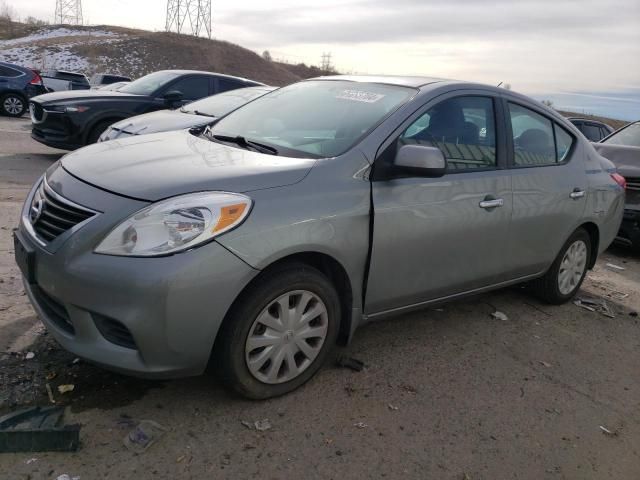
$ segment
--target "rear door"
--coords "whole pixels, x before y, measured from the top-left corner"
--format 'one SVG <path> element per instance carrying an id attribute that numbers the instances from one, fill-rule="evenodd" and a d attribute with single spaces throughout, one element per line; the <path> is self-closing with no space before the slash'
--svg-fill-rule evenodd
<path id="1" fill-rule="evenodd" d="M 563 127 L 543 110 L 531 104 L 523 103 L 519 100 L 504 100 L 504 109 L 506 113 L 509 148 L 509 166 L 512 174 L 513 188 L 513 213 L 509 238 L 509 262 L 514 277 L 539 273 L 548 268 L 584 213 L 588 183 L 577 141 L 573 134 Z"/>
<path id="2" fill-rule="evenodd" d="M 498 283 L 505 280 L 505 257 L 512 206 L 511 181 L 506 165 L 504 130 L 500 102 L 489 93 L 477 90 L 445 95 L 431 101 L 409 118 L 383 146 L 375 163 L 372 186 L 374 222 L 371 258 L 365 305 L 366 314 L 382 313 Z M 440 148 L 448 161 L 448 172 L 441 178 L 398 177 L 393 174 L 393 160 L 398 148 L 404 144 L 422 144 Z"/>

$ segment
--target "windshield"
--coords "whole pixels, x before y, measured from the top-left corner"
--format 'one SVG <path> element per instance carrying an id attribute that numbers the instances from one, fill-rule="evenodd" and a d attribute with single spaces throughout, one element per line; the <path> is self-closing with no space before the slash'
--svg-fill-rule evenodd
<path id="1" fill-rule="evenodd" d="M 211 134 L 232 137 L 240 137 L 284 150 L 283 155 L 309 157 L 333 157 L 345 152 L 389 114 L 415 94 L 416 90 L 404 87 L 370 83 L 361 83 L 345 81 L 305 81 L 285 87 L 262 97 L 229 114 L 212 127 Z"/>
<path id="2" fill-rule="evenodd" d="M 258 97 L 263 95 L 272 90 L 261 87 L 252 87 L 233 90 L 218 94 L 189 104 L 181 109 L 186 113 L 197 113 L 215 117 L 220 117 Z"/>
<path id="3" fill-rule="evenodd" d="M 634 123 L 613 134 L 604 140 L 603 139 L 603 143 L 610 144 L 631 146 L 640 147 L 640 123 Z"/>
<path id="4" fill-rule="evenodd" d="M 159 88 L 165 85 L 172 80 L 179 76 L 179 73 L 173 72 L 161 71 L 159 72 L 155 72 L 140 78 L 119 89 L 119 92 L 141 95 L 151 95 Z"/>

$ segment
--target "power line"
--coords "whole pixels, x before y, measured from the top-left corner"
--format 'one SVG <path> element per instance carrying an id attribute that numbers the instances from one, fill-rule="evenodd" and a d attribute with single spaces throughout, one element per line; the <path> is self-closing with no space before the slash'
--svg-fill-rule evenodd
<path id="1" fill-rule="evenodd" d="M 83 20 L 82 7 L 81 0 L 56 0 L 55 19 L 54 23 L 73 25 L 83 25 Z"/>
<path id="2" fill-rule="evenodd" d="M 196 36 L 205 35 L 211 39 L 212 29 L 211 0 L 167 0 L 166 15 L 166 23 L 165 30 L 168 32 L 191 34 Z"/>

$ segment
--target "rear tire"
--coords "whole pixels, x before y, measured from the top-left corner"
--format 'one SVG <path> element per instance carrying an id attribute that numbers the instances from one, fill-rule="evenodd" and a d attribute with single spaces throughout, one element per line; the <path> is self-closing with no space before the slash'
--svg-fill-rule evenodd
<path id="1" fill-rule="evenodd" d="M 26 99 L 22 96 L 18 94 L 14 93 L 9 93 L 2 96 L 0 100 L 0 109 L 4 115 L 15 118 L 20 117 L 27 111 L 27 103 Z"/>
<path id="2" fill-rule="evenodd" d="M 315 268 L 299 263 L 292 263 L 278 266 L 267 272 L 241 294 L 230 311 L 219 333 L 212 359 L 224 384 L 248 399 L 265 399 L 282 395 L 295 390 L 309 380 L 320 368 L 336 343 L 341 315 L 340 302 L 337 292 L 327 277 Z"/>
<path id="3" fill-rule="evenodd" d="M 591 242 L 589 234 L 583 229 L 579 228 L 571 236 L 563 246 L 555 261 L 545 275 L 531 283 L 534 292 L 543 301 L 550 304 L 561 304 L 570 300 L 578 291 L 586 275 L 591 255 Z"/>

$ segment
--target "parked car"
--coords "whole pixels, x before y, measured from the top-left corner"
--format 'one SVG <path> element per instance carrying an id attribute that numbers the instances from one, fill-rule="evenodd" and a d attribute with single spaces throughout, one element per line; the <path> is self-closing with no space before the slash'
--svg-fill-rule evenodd
<path id="1" fill-rule="evenodd" d="M 27 111 L 28 99 L 34 96 L 39 95 L 45 92 L 41 77 L 37 72 L 31 69 L 16 65 L 4 62 L 0 62 L 0 113 L 13 117 L 20 117 Z"/>
<path id="2" fill-rule="evenodd" d="M 103 86 L 108 85 L 119 82 L 131 82 L 132 80 L 131 78 L 126 76 L 114 74 L 107 74 L 103 73 L 101 74 L 94 74 L 90 80 L 90 84 L 92 88 L 97 88 Z"/>
<path id="3" fill-rule="evenodd" d="M 15 236 L 15 254 L 30 301 L 57 342 L 77 356 L 118 371 L 141 376 L 170 377 L 200 374 L 210 364 L 230 387 L 249 398 L 266 398 L 292 391 L 314 376 L 335 344 L 347 342 L 362 323 L 471 294 L 528 281 L 541 299 L 553 304 L 567 302 L 578 292 L 586 272 L 615 237 L 623 214 L 624 189 L 612 163 L 600 156 L 569 121 L 537 102 L 504 89 L 463 82 L 411 77 L 333 76 L 293 84 L 252 101 L 202 131 L 182 130 L 101 143 L 66 155 L 37 181 L 28 195 Z"/>
<path id="4" fill-rule="evenodd" d="M 116 91 L 92 90 L 77 92 L 59 92 L 42 95 L 30 101 L 32 125 L 32 138 L 46 145 L 63 149 L 71 150 L 96 142 L 102 133 L 112 124 L 129 117 L 161 109 L 180 107 L 189 102 L 223 91 L 262 84 L 247 79 L 206 72 L 182 70 L 166 70 L 147 75 L 122 87 Z"/>
<path id="5" fill-rule="evenodd" d="M 96 87 L 96 89 L 104 91 L 116 91 L 120 89 L 122 87 L 130 83 L 131 82 L 120 81 L 122 82 L 117 82 L 110 84 L 98 87 Z"/>
<path id="6" fill-rule="evenodd" d="M 86 76 L 82 73 L 57 70 L 56 69 L 43 71 L 41 74 L 46 86 L 54 91 L 67 90 L 65 89 L 76 90 L 85 90 L 90 88 L 89 82 Z"/>
<path id="7" fill-rule="evenodd" d="M 193 102 L 177 110 L 163 110 L 132 117 L 112 125 L 103 133 L 98 141 L 104 141 L 124 138 L 134 135 L 140 135 L 198 127 L 206 125 L 247 103 L 275 89 L 275 87 L 260 86 L 238 89 L 225 92 Z"/>
<path id="8" fill-rule="evenodd" d="M 587 118 L 573 117 L 569 117 L 568 120 L 576 126 L 587 139 L 593 142 L 597 142 L 609 135 L 615 130 L 610 126 L 602 122 Z"/>
<path id="9" fill-rule="evenodd" d="M 622 176 L 626 178 L 626 195 L 624 217 L 616 240 L 622 244 L 640 251 L 640 122 L 633 122 L 621 128 L 598 143 L 593 144 L 595 148 L 600 154 L 613 162 Z"/>

